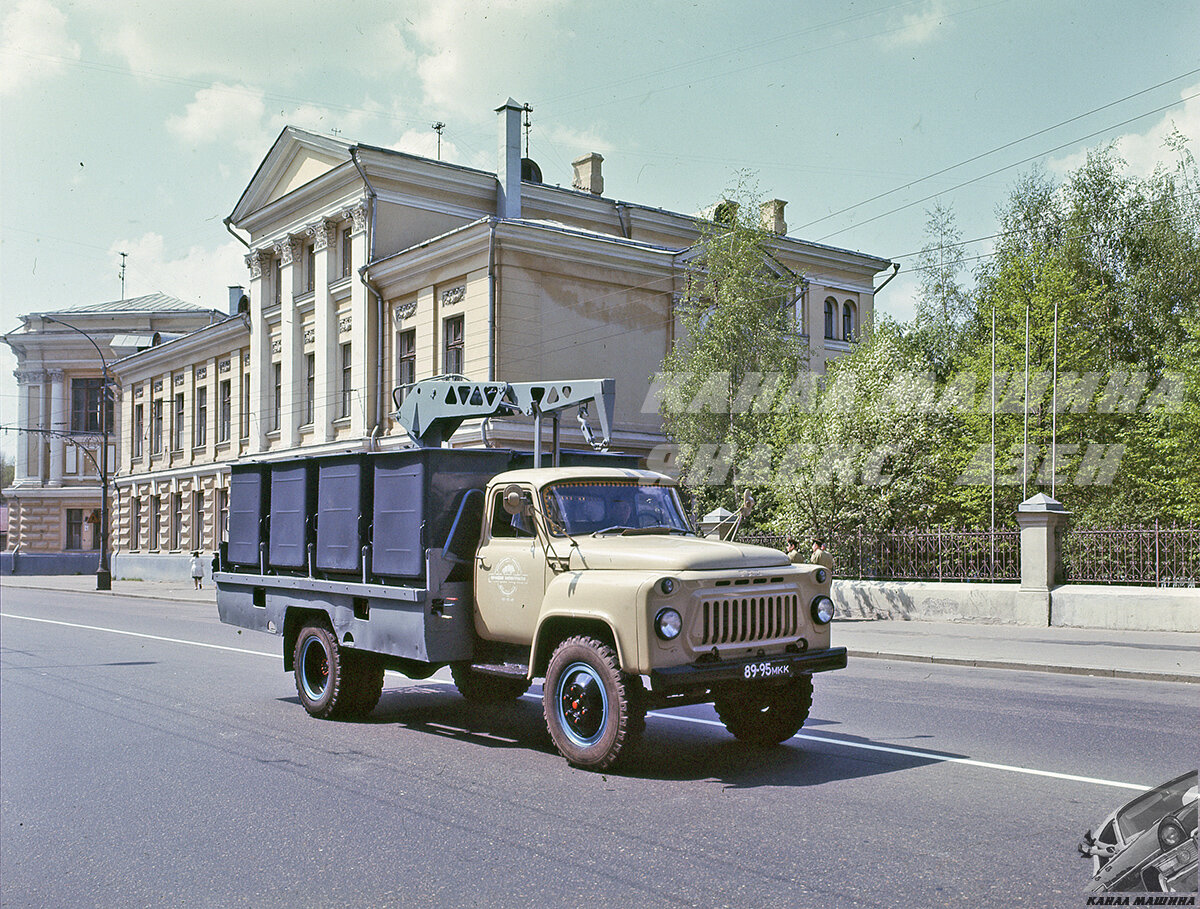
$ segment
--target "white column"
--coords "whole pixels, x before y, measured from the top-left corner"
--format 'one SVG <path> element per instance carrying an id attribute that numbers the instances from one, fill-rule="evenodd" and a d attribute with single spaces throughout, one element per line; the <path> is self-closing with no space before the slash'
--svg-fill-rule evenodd
<path id="1" fill-rule="evenodd" d="M 33 377 L 33 372 L 19 369 L 13 373 L 17 381 L 18 387 L 18 407 L 17 424 L 20 429 L 25 430 L 29 429 L 29 405 L 30 381 Z M 28 462 L 29 440 L 38 434 L 24 432 L 19 434 L 14 477 L 14 484 L 25 482 L 28 477 Z"/>
<path id="2" fill-rule="evenodd" d="M 352 253 L 351 314 L 352 322 L 350 336 L 353 354 L 352 383 L 357 395 L 351 411 L 351 435 L 365 437 L 374 419 L 370 389 L 373 379 L 372 371 L 376 353 L 370 347 L 371 333 L 368 327 L 374 323 L 376 302 L 358 277 L 358 271 L 367 261 L 369 254 L 366 229 L 367 223 L 365 206 L 360 206 L 346 212 L 352 219 Z"/>
<path id="3" fill-rule="evenodd" d="M 266 435 L 271 404 L 267 396 L 271 388 L 271 361 L 270 338 L 266 329 L 264 310 L 270 301 L 269 275 L 271 258 L 269 250 L 253 250 L 245 258 L 250 274 L 250 315 L 251 321 L 249 341 L 250 349 L 250 409 L 248 453 L 263 452 L 267 447 Z M 243 403 L 241 374 L 245 368 L 239 355 L 237 365 L 239 375 L 237 408 L 238 420 L 236 432 L 240 439 L 243 414 Z"/>
<path id="4" fill-rule="evenodd" d="M 301 396 L 304 378 L 301 374 L 303 363 L 303 329 L 301 320 L 294 307 L 296 266 L 300 251 L 300 239 L 289 237 L 275 246 L 282 257 L 281 279 L 282 283 L 280 332 L 282 373 L 280 415 L 280 446 L 284 448 L 296 448 L 299 443 L 299 429 L 304 417 Z"/>
<path id="5" fill-rule="evenodd" d="M 57 432 L 66 432 L 68 428 L 67 419 L 66 385 L 63 370 L 58 369 L 46 371 L 51 383 L 51 415 L 50 428 Z M 64 471 L 64 447 L 66 443 L 63 438 L 51 436 L 49 444 L 50 454 L 50 467 L 49 486 L 62 486 Z"/>
<path id="6" fill-rule="evenodd" d="M 329 294 L 329 276 L 335 264 L 337 223 L 332 221 L 323 221 L 307 231 L 314 240 L 315 263 L 314 286 L 315 371 L 314 440 L 320 442 L 333 439 L 333 420 L 340 416 L 340 384 L 338 380 L 341 366 L 339 354 L 336 307 Z"/>

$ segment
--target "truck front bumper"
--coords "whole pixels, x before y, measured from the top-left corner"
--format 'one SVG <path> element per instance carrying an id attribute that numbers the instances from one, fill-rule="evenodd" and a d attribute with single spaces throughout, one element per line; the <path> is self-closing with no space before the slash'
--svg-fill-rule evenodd
<path id="1" fill-rule="evenodd" d="M 781 680 L 803 674 L 841 669 L 847 667 L 847 651 L 844 646 L 800 653 L 791 653 L 747 659 L 694 663 L 654 670 L 649 673 L 652 690 L 666 693 L 713 687 L 737 682 Z"/>

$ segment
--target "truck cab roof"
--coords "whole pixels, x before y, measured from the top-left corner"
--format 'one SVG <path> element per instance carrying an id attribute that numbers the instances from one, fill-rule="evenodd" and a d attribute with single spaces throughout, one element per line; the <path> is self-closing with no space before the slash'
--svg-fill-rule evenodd
<path id="1" fill-rule="evenodd" d="M 643 485 L 662 485 L 677 486 L 677 481 L 663 474 L 642 469 L 579 466 L 570 467 L 534 468 L 507 471 L 496 475 L 490 485 L 497 485 L 503 483 L 524 483 L 537 487 L 564 480 L 622 480 L 633 481 Z"/>

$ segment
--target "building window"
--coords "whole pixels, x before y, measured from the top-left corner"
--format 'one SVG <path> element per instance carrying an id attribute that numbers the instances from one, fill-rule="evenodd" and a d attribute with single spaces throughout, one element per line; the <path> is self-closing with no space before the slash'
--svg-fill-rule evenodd
<path id="1" fill-rule="evenodd" d="M 349 417 L 353 387 L 352 382 L 352 345 L 349 341 L 341 345 L 341 404 L 340 417 L 344 418 Z"/>
<path id="2" fill-rule="evenodd" d="M 172 510 L 170 528 L 170 550 L 176 551 L 181 549 L 183 514 L 183 493 L 171 493 L 171 506 Z"/>
<path id="3" fill-rule="evenodd" d="M 315 354 L 309 354 L 305 355 L 306 373 L 305 396 L 305 424 L 310 425 L 314 422 L 315 374 Z"/>
<path id="4" fill-rule="evenodd" d="M 137 403 L 134 407 L 134 427 L 132 443 L 132 455 L 134 460 L 140 460 L 143 455 L 144 410 L 144 405 Z"/>
<path id="5" fill-rule="evenodd" d="M 409 391 L 409 387 L 416 382 L 416 328 L 400 332 L 397 342 L 398 359 L 397 364 L 396 382 L 400 389 L 400 400 L 402 401 Z"/>
<path id="6" fill-rule="evenodd" d="M 272 422 L 272 429 L 278 432 L 281 428 L 281 402 L 282 380 L 282 367 L 281 363 L 277 362 L 273 364 L 273 392 L 272 405 L 273 409 Z"/>
<path id="7" fill-rule="evenodd" d="M 846 301 L 843 306 L 843 340 L 848 342 L 855 340 L 857 335 L 856 314 L 854 304 L 850 301 Z"/>
<path id="8" fill-rule="evenodd" d="M 279 256 L 272 259 L 272 267 L 271 290 L 273 302 L 275 306 L 280 306 L 282 297 L 282 260 Z"/>
<path id="9" fill-rule="evenodd" d="M 202 550 L 202 539 L 204 520 L 204 490 L 193 491 L 192 502 L 192 551 Z"/>
<path id="10" fill-rule="evenodd" d="M 141 523 L 141 497 L 132 497 L 130 501 L 130 527 L 129 548 L 135 551 L 140 549 Z"/>
<path id="11" fill-rule="evenodd" d="M 836 316 L 836 301 L 832 298 L 825 299 L 824 319 L 825 323 L 824 332 L 825 339 L 834 339 L 835 320 Z"/>
<path id="12" fill-rule="evenodd" d="M 106 426 L 110 430 L 113 426 L 112 402 L 110 397 L 105 403 L 104 416 L 106 422 L 102 422 L 101 404 L 104 399 L 104 380 L 100 378 L 72 379 L 72 396 L 71 429 L 76 432 L 102 432 Z"/>
<path id="13" fill-rule="evenodd" d="M 206 445 L 207 412 L 207 388 L 201 387 L 196 390 L 196 410 L 194 432 L 194 447 L 202 447 Z"/>
<path id="14" fill-rule="evenodd" d="M 149 533 L 148 548 L 154 551 L 158 551 L 160 543 L 161 496 L 150 496 Z"/>
<path id="15" fill-rule="evenodd" d="M 463 375 L 464 316 L 460 315 L 445 320 L 444 327 L 444 348 L 443 373 L 449 375 Z"/>
<path id="16" fill-rule="evenodd" d="M 151 452 L 154 454 L 161 454 L 163 450 L 163 399 L 157 399 L 152 402 L 151 423 Z"/>
<path id="17" fill-rule="evenodd" d="M 219 417 L 218 442 L 229 442 L 231 431 L 231 380 L 223 380 L 219 386 Z"/>
<path id="18" fill-rule="evenodd" d="M 185 402 L 183 392 L 175 395 L 174 404 L 172 434 L 172 450 L 176 452 L 182 451 L 184 446 L 185 412 Z"/>
<path id="19" fill-rule="evenodd" d="M 346 277 L 350 276 L 352 267 L 352 233 L 351 228 L 344 228 L 341 232 L 341 273 L 342 277 Z"/>
<path id="20" fill-rule="evenodd" d="M 248 440 L 250 435 L 250 376 L 247 372 L 243 377 L 241 400 L 241 439 Z"/>
<path id="21" fill-rule="evenodd" d="M 69 508 L 66 512 L 66 542 L 65 549 L 69 551 L 83 550 L 83 509 Z"/>
<path id="22" fill-rule="evenodd" d="M 303 253 L 304 271 L 304 285 L 306 293 L 313 293 L 315 286 L 315 267 L 316 261 L 314 244 L 310 243 L 304 245 Z"/>
<path id="23" fill-rule="evenodd" d="M 222 542 L 226 542 L 228 537 L 228 512 L 229 502 L 227 489 L 222 488 L 217 490 L 218 523 L 216 541 L 218 545 Z"/>

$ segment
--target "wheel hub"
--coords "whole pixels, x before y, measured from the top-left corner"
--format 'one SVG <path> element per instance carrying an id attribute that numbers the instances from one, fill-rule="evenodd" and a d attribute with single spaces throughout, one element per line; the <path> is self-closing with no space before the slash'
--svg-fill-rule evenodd
<path id="1" fill-rule="evenodd" d="M 566 733 L 581 745 L 591 744 L 598 739 L 603 729 L 607 707 L 607 699 L 602 681 L 591 667 L 584 664 L 574 664 L 563 673 L 559 686 L 559 699 L 560 713 Z"/>

